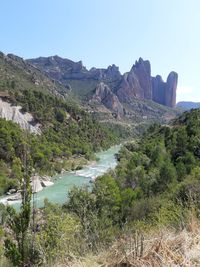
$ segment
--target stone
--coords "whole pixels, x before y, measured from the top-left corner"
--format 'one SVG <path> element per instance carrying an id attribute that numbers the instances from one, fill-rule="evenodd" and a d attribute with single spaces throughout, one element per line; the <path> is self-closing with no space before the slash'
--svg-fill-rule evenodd
<path id="1" fill-rule="evenodd" d="M 152 77 L 152 100 L 160 104 L 165 105 L 165 93 L 166 83 L 165 83 L 160 75 L 155 76 L 157 77 Z"/>
<path id="2" fill-rule="evenodd" d="M 121 75 L 119 68 L 115 65 L 110 65 L 107 69 L 99 68 L 92 68 L 88 71 L 83 65 L 82 61 L 74 62 L 68 59 L 64 59 L 57 56 L 45 58 L 44 57 L 28 60 L 29 63 L 32 64 L 41 70 L 46 72 L 50 77 L 60 82 L 66 86 L 67 86 L 69 80 L 88 81 L 96 83 L 97 88 L 101 82 L 102 82 L 108 85 L 110 89 L 109 97 L 104 102 L 105 106 L 111 110 L 114 109 L 121 109 L 121 108 L 118 102 L 122 102 L 120 104 L 127 103 L 131 104 L 135 99 L 144 100 L 152 100 L 160 104 L 170 107 L 174 107 L 176 102 L 176 91 L 178 79 L 177 73 L 171 72 L 168 77 L 166 82 L 163 81 L 161 76 L 151 77 L 151 65 L 149 61 L 139 58 L 132 67 L 130 71 Z M 79 83 L 80 89 L 81 87 L 81 83 Z M 117 111 L 118 113 L 122 113 L 121 111 Z M 73 85 L 71 90 L 73 91 Z"/>
<path id="3" fill-rule="evenodd" d="M 32 192 L 35 193 L 36 193 L 43 190 L 43 188 L 40 181 L 40 177 L 37 175 L 31 177 L 31 182 Z"/>
<path id="4" fill-rule="evenodd" d="M 50 181 L 42 180 L 41 183 L 42 186 L 45 187 L 52 186 L 54 183 Z"/>
<path id="5" fill-rule="evenodd" d="M 0 97 L 0 116 L 1 118 L 5 118 L 6 120 L 10 120 L 14 122 L 19 124 L 21 128 L 28 130 L 32 133 L 37 134 L 41 134 L 40 126 L 42 126 L 38 123 L 34 125 L 34 120 L 33 116 L 29 113 L 22 113 L 21 110 L 21 106 L 13 106 L 9 103 L 5 101 L 3 101 Z"/>
<path id="6" fill-rule="evenodd" d="M 176 104 L 176 92 L 178 80 L 178 75 L 176 72 L 172 72 L 168 75 L 167 82 L 164 82 L 161 76 L 157 75 L 156 77 L 152 77 L 152 88 L 153 96 L 152 100 L 160 104 L 170 107 L 174 108 Z"/>
<path id="7" fill-rule="evenodd" d="M 174 72 L 170 72 L 170 74 L 168 76 L 166 84 L 165 97 L 165 105 L 173 108 L 174 106 L 175 108 L 176 102 L 176 92 L 178 80 L 178 75 L 177 73 L 173 71 Z"/>
<path id="8" fill-rule="evenodd" d="M 124 114 L 123 107 L 120 102 L 118 98 L 111 90 L 107 85 L 102 82 L 97 85 L 97 86 L 92 97 L 93 102 L 94 101 L 97 101 L 98 103 L 102 103 L 105 107 L 114 112 L 118 115 L 118 117 L 122 116 Z"/>
<path id="9" fill-rule="evenodd" d="M 139 58 L 139 61 L 136 61 L 135 66 L 134 64 L 131 70 L 132 71 L 133 71 L 137 77 L 137 78 L 139 82 L 140 87 L 142 91 L 142 95 L 144 98 L 145 99 L 152 99 L 152 93 L 151 76 L 151 66 L 149 61 L 147 60 L 144 61 L 142 58 Z"/>

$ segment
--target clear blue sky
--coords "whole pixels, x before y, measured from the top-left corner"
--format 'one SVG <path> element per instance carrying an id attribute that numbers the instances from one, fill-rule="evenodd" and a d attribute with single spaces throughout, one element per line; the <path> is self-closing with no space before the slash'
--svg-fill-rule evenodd
<path id="1" fill-rule="evenodd" d="M 0 50 L 5 53 L 13 53 L 26 58 L 31 58 L 41 56 L 59 55 L 77 61 L 82 60 L 85 66 L 89 68 L 93 66 L 98 67 L 106 67 L 111 64 L 114 63 L 120 67 L 121 72 L 128 71 L 136 60 L 140 57 L 151 60 L 152 71 L 152 75 L 161 74 L 165 80 L 168 74 L 172 70 L 178 71 L 179 77 L 178 100 L 187 100 L 200 101 L 200 0 L 2 0 L 1 5 L 0 26 L 1 24 L 0 37 Z"/>

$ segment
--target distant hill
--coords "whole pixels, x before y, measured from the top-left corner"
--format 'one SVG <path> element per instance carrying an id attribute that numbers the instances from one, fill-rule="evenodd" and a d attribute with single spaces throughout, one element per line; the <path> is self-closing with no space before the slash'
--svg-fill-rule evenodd
<path id="1" fill-rule="evenodd" d="M 176 106 L 176 107 L 180 108 L 184 110 L 189 110 L 195 108 L 199 108 L 200 106 L 200 102 L 196 102 L 184 101 L 180 101 L 182 102 L 178 102 Z"/>

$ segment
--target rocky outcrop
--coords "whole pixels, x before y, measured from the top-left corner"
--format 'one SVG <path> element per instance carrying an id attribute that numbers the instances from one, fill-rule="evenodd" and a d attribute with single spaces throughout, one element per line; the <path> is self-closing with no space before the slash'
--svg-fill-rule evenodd
<path id="1" fill-rule="evenodd" d="M 26 61 L 32 64 L 39 69 L 46 72 L 49 76 L 56 80 L 60 81 L 66 85 L 68 79 L 69 80 L 79 80 L 92 79 L 97 80 L 116 79 L 120 79 L 121 75 L 119 71 L 119 68 L 114 65 L 110 66 L 106 69 L 92 68 L 88 71 L 83 65 L 82 61 L 76 62 L 70 61 L 72 60 L 62 58 L 58 56 L 54 56 L 50 57 L 41 57 L 34 59 L 30 59 Z"/>
<path id="2" fill-rule="evenodd" d="M 175 107 L 176 99 L 176 91 L 178 78 L 178 74 L 174 72 L 171 72 L 168 77 L 165 83 L 160 75 L 158 75 L 155 77 L 151 77 L 151 67 L 149 61 L 144 61 L 141 57 L 131 69 L 130 72 L 124 74 L 121 81 L 120 85 L 116 92 L 117 95 L 120 101 L 128 103 L 131 103 L 134 98 L 142 100 L 147 99 L 152 100 L 160 104 L 165 105 L 169 107 Z"/>
<path id="3" fill-rule="evenodd" d="M 120 85 L 116 92 L 116 93 L 118 97 L 121 102 L 130 103 L 131 103 L 133 99 L 137 98 L 140 99 L 144 99 L 144 96 L 142 91 L 137 77 L 134 72 L 128 72 L 130 73 L 125 73 L 122 78 Z"/>
<path id="4" fill-rule="evenodd" d="M 107 108 L 117 114 L 118 117 L 122 116 L 124 114 L 123 107 L 120 102 L 118 98 L 111 90 L 107 85 L 102 82 L 97 85 L 97 86 L 92 97 L 92 100 L 102 104 Z"/>
<path id="5" fill-rule="evenodd" d="M 19 124 L 21 127 L 22 128 L 28 130 L 32 133 L 36 134 L 40 134 L 41 133 L 40 126 L 42 125 L 38 124 L 40 123 L 34 124 L 34 120 L 32 115 L 29 113 L 22 113 L 21 111 L 21 107 L 19 106 L 13 106 L 9 103 L 4 101 L 0 98 L 0 116 L 1 118 L 5 118 L 6 120 L 10 120 L 14 122 Z"/>
<path id="6" fill-rule="evenodd" d="M 153 101 L 154 101 L 160 104 L 165 105 L 165 97 L 166 83 L 165 83 L 160 75 L 155 76 L 157 77 L 152 77 L 152 97 Z"/>
<path id="7" fill-rule="evenodd" d="M 152 78 L 152 88 L 153 96 L 152 100 L 163 105 L 174 108 L 176 104 L 176 92 L 178 80 L 178 74 L 175 72 L 171 72 L 168 77 L 166 82 L 163 81 L 161 76 L 158 75 L 158 76 Z"/>
<path id="8" fill-rule="evenodd" d="M 131 70 L 131 72 L 134 72 L 138 79 L 139 83 L 142 93 L 142 97 L 144 97 L 144 99 L 152 99 L 152 94 L 151 77 L 151 68 L 150 63 L 147 59 L 145 62 L 142 58 L 139 58 L 139 61 L 136 61 Z"/>
<path id="9" fill-rule="evenodd" d="M 52 182 L 50 177 L 48 176 L 44 176 L 42 177 L 38 175 L 35 175 L 31 177 L 31 181 L 32 193 L 36 193 L 43 190 L 44 187 L 52 186 L 54 183 Z"/>
<path id="10" fill-rule="evenodd" d="M 117 98 L 112 95 L 112 99 L 117 103 L 118 99 L 121 103 L 130 103 L 136 99 L 143 100 L 147 99 L 152 100 L 160 104 L 165 105 L 170 107 L 174 107 L 176 102 L 176 92 L 178 77 L 177 73 L 171 72 L 168 77 L 166 82 L 163 81 L 161 76 L 151 77 L 151 66 L 149 61 L 139 58 L 132 67 L 130 71 L 122 75 L 121 74 L 118 67 L 114 65 L 109 66 L 107 69 L 93 68 L 89 70 L 84 67 L 82 61 L 74 62 L 68 59 L 64 59 L 57 56 L 33 59 L 27 61 L 46 73 L 52 78 L 61 82 L 66 86 L 70 80 L 79 80 L 79 88 L 75 88 L 77 93 L 81 88 L 80 81 L 84 81 L 89 80 L 96 84 L 97 88 L 99 83 L 103 82 L 109 86 L 111 92 L 110 93 L 109 100 L 107 106 L 110 106 L 111 93 L 115 94 Z M 88 89 L 93 91 L 94 88 Z M 73 91 L 73 84 L 72 89 Z"/>
<path id="11" fill-rule="evenodd" d="M 35 175 L 31 177 L 30 182 L 32 193 L 37 193 L 41 191 L 46 187 L 51 186 L 54 184 L 51 180 L 51 177 L 47 176 L 40 176 L 36 174 Z M 15 189 L 11 189 L 5 194 L 8 195 L 0 199 L 0 203 L 4 204 L 5 205 L 11 204 L 18 203 L 21 201 L 21 194 L 20 190 L 16 192 L 16 190 Z"/>
<path id="12" fill-rule="evenodd" d="M 178 74 L 175 72 L 171 72 L 168 77 L 167 80 L 165 94 L 165 105 L 171 107 L 175 107 L 176 103 L 176 92 L 178 80 Z"/>
<path id="13" fill-rule="evenodd" d="M 141 57 L 138 62 L 137 60 L 131 69 L 130 72 L 124 74 L 121 81 L 120 85 L 117 91 L 117 94 L 120 100 L 121 101 L 130 103 L 134 98 L 143 100 L 144 99 L 152 99 L 152 94 L 151 75 L 151 71 L 150 62 L 148 61 L 144 61 Z"/>

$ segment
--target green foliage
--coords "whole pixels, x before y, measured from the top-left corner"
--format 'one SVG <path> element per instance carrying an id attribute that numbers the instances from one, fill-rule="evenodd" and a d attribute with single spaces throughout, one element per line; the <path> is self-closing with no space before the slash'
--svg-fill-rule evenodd
<path id="1" fill-rule="evenodd" d="M 119 235 L 130 226 L 133 232 L 138 225 L 162 227 L 170 226 L 179 229 L 183 227 L 189 217 L 189 209 L 193 204 L 199 213 L 200 177 L 200 169 L 198 153 L 196 153 L 200 132 L 197 126 L 199 122 L 196 117 L 196 113 L 200 116 L 199 111 L 192 111 L 190 115 L 186 114 L 187 120 L 182 124 L 182 116 L 171 126 L 165 126 L 153 125 L 145 135 L 140 140 L 126 144 L 121 150 L 117 156 L 119 162 L 116 170 L 97 178 L 92 188 L 74 188 L 69 194 L 69 198 L 67 202 L 64 206 L 64 212 L 70 212 L 80 220 L 85 247 L 87 247 L 86 252 L 91 249 L 96 252 L 102 246 L 107 246 Z M 193 129 L 188 129 L 187 124 L 192 125 Z M 191 146 L 191 142 L 196 142 L 196 146 Z M 189 123 L 190 119 L 194 122 Z"/>
<path id="2" fill-rule="evenodd" d="M 81 227 L 80 223 L 77 218 L 68 214 L 62 212 L 62 208 L 57 205 L 50 204 L 48 201 L 45 201 L 45 206 L 43 210 L 43 220 L 46 222 L 41 226 L 36 238 L 36 244 L 44 258 L 43 259 L 44 262 L 47 262 L 52 264 L 56 262 L 57 259 L 67 258 L 71 258 L 72 256 L 79 255 L 81 248 L 81 243 L 80 239 L 81 231 Z"/>
<path id="3" fill-rule="evenodd" d="M 120 190 L 115 180 L 112 176 L 108 174 L 109 175 L 105 175 L 100 178 L 96 180 L 92 193 L 95 194 L 96 198 L 96 206 L 99 212 L 99 216 L 104 216 L 112 219 L 112 221 L 117 222 L 118 219 L 117 214 L 119 213 L 121 205 L 121 197 Z"/>
<path id="4" fill-rule="evenodd" d="M 103 181 L 98 183 L 97 188 L 91 191 L 86 188 L 74 188 L 69 194 L 69 200 L 64 207 L 66 211 L 68 211 L 74 214 L 79 218 L 82 228 L 82 233 L 85 244 L 84 248 L 85 252 L 92 248 L 93 252 L 98 250 L 98 248 L 106 246 L 113 240 L 117 230 L 117 227 L 114 226 L 116 218 L 117 211 L 119 211 L 120 199 L 119 191 L 112 177 L 102 177 Z M 110 179 L 110 183 L 106 187 L 105 180 Z M 97 191 L 100 186 L 103 192 Z M 114 197 L 114 199 L 111 198 Z"/>
<path id="5" fill-rule="evenodd" d="M 6 223 L 6 237 L 4 241 L 5 251 L 5 256 L 12 262 L 13 266 L 21 267 L 27 266 L 31 266 L 31 264 L 36 262 L 37 258 L 32 250 L 33 248 L 29 240 L 28 235 L 31 217 L 31 188 L 30 184 L 31 166 L 28 162 L 30 162 L 28 157 L 27 150 L 27 145 L 24 145 L 24 150 L 21 156 L 23 163 L 23 165 L 19 159 L 15 159 L 13 162 L 14 168 L 16 171 L 16 175 L 19 181 L 20 185 L 22 202 L 21 204 L 19 213 L 11 206 L 6 207 L 7 218 Z"/>
<path id="6" fill-rule="evenodd" d="M 24 112 L 27 111 L 32 113 L 35 119 L 41 123 L 42 131 L 41 135 L 28 134 L 28 138 L 30 143 L 30 153 L 34 168 L 37 172 L 42 173 L 54 174 L 57 171 L 61 171 L 64 166 L 61 163 L 73 156 L 85 157 L 88 160 L 93 159 L 93 153 L 101 149 L 104 149 L 117 142 L 118 137 L 105 126 L 101 125 L 97 122 L 88 114 L 73 103 L 67 102 L 43 92 L 31 90 L 25 90 L 19 93 L 17 91 L 13 92 L 13 101 L 21 105 Z M 0 118 L 0 161 L 0 181 L 1 187 L 0 194 L 4 193 L 11 188 L 19 189 L 17 180 L 19 175 L 17 168 L 17 158 L 19 158 L 22 152 L 23 140 L 23 132 L 18 125 Z M 6 168 L 3 167 L 5 164 Z"/>

